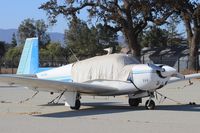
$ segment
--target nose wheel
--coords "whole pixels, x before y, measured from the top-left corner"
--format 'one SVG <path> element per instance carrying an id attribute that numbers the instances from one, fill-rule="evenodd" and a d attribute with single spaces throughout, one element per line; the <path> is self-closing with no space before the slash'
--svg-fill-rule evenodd
<path id="1" fill-rule="evenodd" d="M 146 101 L 145 106 L 146 109 L 151 110 L 155 109 L 155 102 L 152 100 L 150 99 Z"/>

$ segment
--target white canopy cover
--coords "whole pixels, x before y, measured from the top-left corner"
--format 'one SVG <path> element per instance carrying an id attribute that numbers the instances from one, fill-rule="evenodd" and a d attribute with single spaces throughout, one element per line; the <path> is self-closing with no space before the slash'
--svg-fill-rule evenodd
<path id="1" fill-rule="evenodd" d="M 139 61 L 134 58 L 133 56 L 125 54 L 112 54 L 108 55 L 98 56 L 92 58 L 77 62 L 73 64 L 72 69 L 72 77 L 74 82 L 84 82 L 97 79 L 116 80 L 126 81 L 131 71 L 133 65 L 135 64 L 139 64 Z"/>

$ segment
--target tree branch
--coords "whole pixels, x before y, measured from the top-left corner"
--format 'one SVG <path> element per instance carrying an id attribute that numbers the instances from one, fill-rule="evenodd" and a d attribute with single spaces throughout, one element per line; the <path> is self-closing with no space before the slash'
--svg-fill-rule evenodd
<path id="1" fill-rule="evenodd" d="M 168 18 L 172 15 L 174 11 L 169 11 L 171 12 L 166 12 L 168 13 L 164 14 L 162 18 L 154 19 L 150 20 L 157 25 L 164 25 L 162 24 L 166 23 L 167 18 Z"/>
<path id="2" fill-rule="evenodd" d="M 121 27 L 113 27 L 109 25 L 105 24 L 107 25 L 103 25 L 106 26 L 104 27 L 109 29 L 113 32 L 117 32 L 121 30 L 123 28 Z"/>

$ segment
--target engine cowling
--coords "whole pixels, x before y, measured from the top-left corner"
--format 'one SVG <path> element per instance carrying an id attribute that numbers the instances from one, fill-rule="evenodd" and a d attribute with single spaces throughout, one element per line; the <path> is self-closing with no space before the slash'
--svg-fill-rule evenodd
<path id="1" fill-rule="evenodd" d="M 133 66 L 132 71 L 132 80 L 134 85 L 138 88 L 142 90 L 154 90 L 162 87 L 167 84 L 167 82 L 171 76 L 177 75 L 177 70 L 172 67 L 166 65 L 162 65 L 146 64 L 139 64 L 141 65 L 137 65 Z"/>

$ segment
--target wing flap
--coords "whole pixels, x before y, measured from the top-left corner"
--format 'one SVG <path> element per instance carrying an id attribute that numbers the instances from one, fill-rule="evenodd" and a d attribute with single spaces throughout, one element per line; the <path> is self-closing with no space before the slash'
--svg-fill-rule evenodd
<path id="1" fill-rule="evenodd" d="M 118 90 L 117 88 L 113 87 L 104 86 L 100 85 L 96 85 L 87 83 L 82 83 L 66 82 L 56 81 L 41 79 L 36 78 L 32 77 L 26 77 L 14 75 L 1 75 L 0 78 L 0 82 L 8 83 L 10 85 L 18 85 L 31 88 L 31 89 L 35 89 L 41 91 L 57 92 L 61 92 L 65 90 L 70 91 L 74 91 L 82 93 L 93 94 L 101 94 L 105 93 L 114 92 Z"/>

